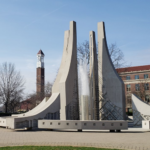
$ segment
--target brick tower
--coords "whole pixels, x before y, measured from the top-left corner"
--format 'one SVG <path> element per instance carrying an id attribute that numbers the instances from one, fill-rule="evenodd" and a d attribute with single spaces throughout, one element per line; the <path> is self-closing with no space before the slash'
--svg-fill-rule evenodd
<path id="1" fill-rule="evenodd" d="M 41 49 L 40 49 L 38 53 L 37 54 L 37 72 L 36 85 L 36 89 L 37 95 L 41 96 L 39 97 L 41 101 L 44 97 L 44 91 L 45 77 L 44 62 L 44 54 Z"/>

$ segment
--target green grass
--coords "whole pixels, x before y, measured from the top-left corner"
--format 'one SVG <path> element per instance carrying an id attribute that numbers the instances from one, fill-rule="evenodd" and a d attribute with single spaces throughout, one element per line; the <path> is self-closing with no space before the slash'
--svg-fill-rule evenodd
<path id="1" fill-rule="evenodd" d="M 86 147 L 74 147 L 60 146 L 17 146 L 13 147 L 0 147 L 0 150 L 117 150 L 115 149 L 108 149 L 100 148 Z"/>

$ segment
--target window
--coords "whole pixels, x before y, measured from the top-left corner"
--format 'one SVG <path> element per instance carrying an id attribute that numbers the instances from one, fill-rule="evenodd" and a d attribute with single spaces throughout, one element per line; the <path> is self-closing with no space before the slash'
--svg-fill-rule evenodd
<path id="1" fill-rule="evenodd" d="M 149 90 L 149 84 L 147 82 L 145 85 L 145 90 Z"/>
<path id="2" fill-rule="evenodd" d="M 139 79 L 139 75 L 135 75 L 135 79 Z"/>
<path id="3" fill-rule="evenodd" d="M 148 74 L 144 74 L 144 79 L 147 79 L 148 78 Z"/>
<path id="4" fill-rule="evenodd" d="M 130 80 L 130 76 L 126 76 L 126 80 Z"/>
<path id="5" fill-rule="evenodd" d="M 149 95 L 145 95 L 145 100 L 146 102 L 150 102 Z"/>
<path id="6" fill-rule="evenodd" d="M 138 91 L 140 90 L 140 88 L 139 84 L 135 84 L 135 90 Z"/>
<path id="7" fill-rule="evenodd" d="M 127 90 L 128 91 L 132 90 L 131 89 L 131 85 L 129 83 L 127 86 L 126 84 Z"/>

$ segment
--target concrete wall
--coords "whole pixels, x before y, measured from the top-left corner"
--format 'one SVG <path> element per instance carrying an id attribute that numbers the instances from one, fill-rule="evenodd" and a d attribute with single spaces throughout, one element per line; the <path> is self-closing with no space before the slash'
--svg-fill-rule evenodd
<path id="1" fill-rule="evenodd" d="M 98 64 L 99 82 L 99 90 L 100 90 L 99 94 L 101 95 L 107 100 L 109 99 L 113 104 L 121 108 L 122 108 L 123 119 L 125 119 L 125 97 L 124 88 L 124 84 L 122 80 L 119 76 L 114 67 L 110 57 L 107 45 L 104 22 L 99 22 L 98 25 Z M 101 102 L 99 107 L 103 106 Z M 101 100 L 101 97 L 100 98 Z"/>

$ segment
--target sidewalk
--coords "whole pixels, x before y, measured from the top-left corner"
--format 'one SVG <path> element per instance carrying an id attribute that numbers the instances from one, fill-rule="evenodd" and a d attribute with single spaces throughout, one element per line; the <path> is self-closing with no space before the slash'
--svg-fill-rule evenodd
<path id="1" fill-rule="evenodd" d="M 85 131 L 81 132 L 71 131 L 43 131 L 16 131 L 8 129 L 2 128 L 0 128 L 0 145 L 1 147 L 6 146 L 14 146 L 29 145 L 50 146 L 48 145 L 55 146 L 80 146 L 91 147 L 110 148 L 125 149 L 146 150 L 150 150 L 150 140 L 149 142 L 150 136 L 150 131 L 148 130 L 144 130 L 140 128 L 129 128 L 129 130 L 125 130 L 119 133 L 111 133 L 108 131 Z"/>

